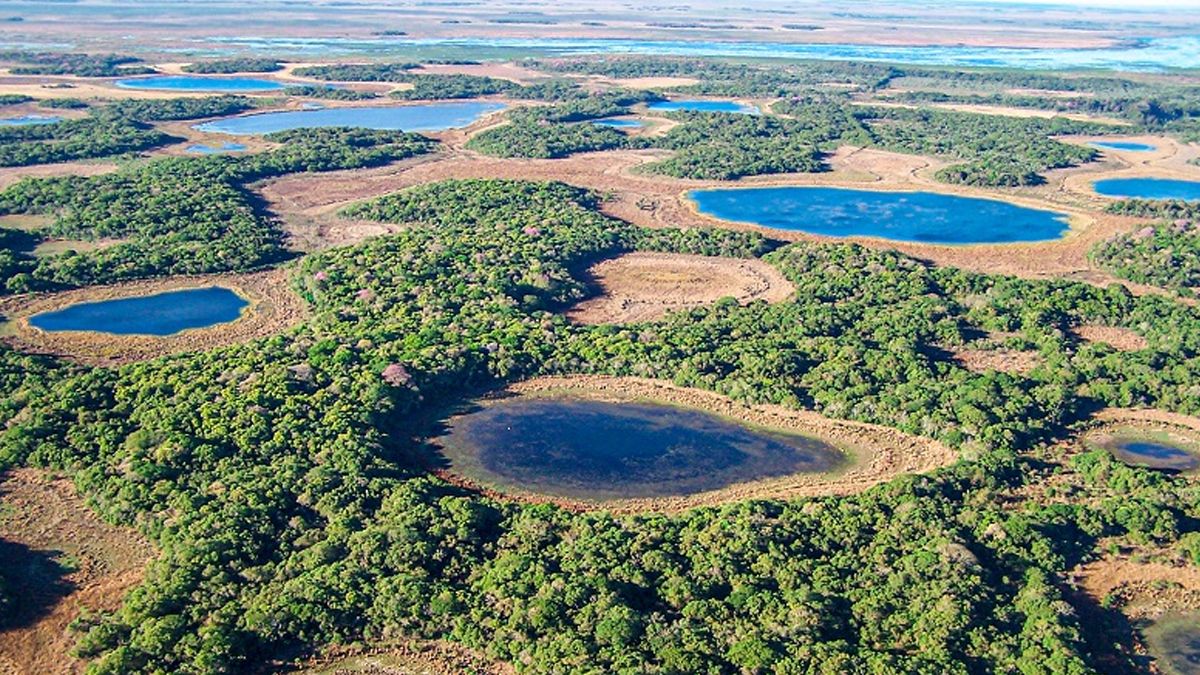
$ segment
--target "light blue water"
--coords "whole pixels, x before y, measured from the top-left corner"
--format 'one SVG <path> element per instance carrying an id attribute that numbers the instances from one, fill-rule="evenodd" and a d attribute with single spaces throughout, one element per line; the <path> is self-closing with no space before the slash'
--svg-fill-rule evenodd
<path id="1" fill-rule="evenodd" d="M 190 153 L 199 154 L 218 154 L 230 152 L 240 152 L 247 149 L 246 145 L 238 143 L 225 143 L 217 147 L 214 147 L 202 144 L 195 144 L 187 147 L 186 151 Z"/>
<path id="2" fill-rule="evenodd" d="M 249 303 L 228 288 L 210 287 L 167 292 L 152 295 L 76 304 L 60 310 L 38 314 L 28 318 L 32 326 L 49 332 L 70 331 L 93 331 L 118 335 L 169 335 L 188 329 L 205 327 L 233 321 Z"/>
<path id="3" fill-rule="evenodd" d="M 528 55 L 556 55 L 609 53 L 875 61 L 912 64 L 1059 70 L 1086 69 L 1142 71 L 1200 68 L 1200 36 L 1148 38 L 1103 48 L 1032 48 L 945 46 L 897 46 L 733 41 L 657 41 L 577 38 L 549 39 L 500 38 L 494 39 L 438 39 L 274 38 L 247 36 L 207 38 L 207 42 L 270 53 L 325 54 L 411 54 L 430 49 L 460 49 L 465 52 L 493 49 L 521 50 Z"/>
<path id="4" fill-rule="evenodd" d="M 721 112 L 747 114 L 757 114 L 761 113 L 756 107 L 742 104 L 734 101 L 720 100 L 707 100 L 695 99 L 689 100 L 661 101 L 648 104 L 647 109 L 655 112 L 684 111 Z"/>
<path id="5" fill-rule="evenodd" d="M 1097 141 L 1089 143 L 1091 146 L 1102 149 L 1111 149 L 1127 151 L 1144 152 L 1154 151 L 1156 146 L 1141 143 L 1124 141 Z"/>
<path id="6" fill-rule="evenodd" d="M 643 122 L 633 119 L 607 118 L 609 119 L 597 119 L 592 122 L 596 125 L 617 128 L 640 128 L 645 126 Z"/>
<path id="7" fill-rule="evenodd" d="M 1067 215 L 1028 208 L 996 200 L 964 197 L 926 192 L 890 192 L 818 187 L 765 187 L 752 188 L 695 190 L 689 193 L 701 213 L 726 220 L 745 222 L 773 228 L 837 237 L 868 236 L 893 240 L 941 244 L 1002 243 L 1054 240 L 1061 237 L 1068 228 Z"/>
<path id="8" fill-rule="evenodd" d="M 201 76 L 151 76 L 117 80 L 116 86 L 129 89 L 181 91 L 196 92 L 238 92 L 265 91 L 282 89 L 285 85 L 274 81 L 256 78 Z"/>
<path id="9" fill-rule="evenodd" d="M 31 115 L 7 118 L 0 118 L 0 126 L 22 126 L 46 124 L 51 124 L 61 121 L 62 117 L 53 116 Z"/>
<path id="10" fill-rule="evenodd" d="M 1107 179 L 1096 181 L 1093 185 L 1094 190 L 1099 194 L 1106 196 L 1172 200 L 1200 200 L 1200 181 L 1191 181 L 1157 178 L 1126 178 L 1122 179 Z"/>
<path id="11" fill-rule="evenodd" d="M 194 126 L 197 130 L 238 135 L 261 134 L 300 128 L 339 127 L 359 127 L 384 130 L 435 131 L 467 126 L 487 114 L 504 108 L 504 104 L 474 101 L 470 102 L 437 103 L 402 106 L 378 106 L 327 108 L 319 110 L 294 111 L 254 114 L 220 119 Z"/>

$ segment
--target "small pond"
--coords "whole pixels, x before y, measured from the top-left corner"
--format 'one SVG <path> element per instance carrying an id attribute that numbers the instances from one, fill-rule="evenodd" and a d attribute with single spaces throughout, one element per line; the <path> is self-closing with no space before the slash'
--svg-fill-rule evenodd
<path id="1" fill-rule="evenodd" d="M 766 187 L 696 190 L 689 193 L 700 213 L 726 220 L 745 222 L 766 227 L 837 237 L 866 236 L 902 241 L 942 244 L 1001 243 L 1043 241 L 1060 238 L 1069 227 L 1066 214 L 1024 207 L 1002 201 L 925 192 L 894 192 L 818 187 Z"/>
<path id="2" fill-rule="evenodd" d="M 1200 200 L 1200 181 L 1193 181 L 1159 178 L 1116 178 L 1096 181 L 1092 187 L 1098 194 L 1115 197 L 1174 200 Z"/>
<path id="3" fill-rule="evenodd" d="M 660 101 L 648 104 L 647 109 L 656 112 L 685 111 L 714 112 L 749 114 L 760 114 L 759 108 L 728 100 L 691 99 L 687 100 Z"/>
<path id="4" fill-rule="evenodd" d="M 1155 622 L 1146 632 L 1148 647 L 1160 671 L 1169 675 L 1200 675 L 1200 613 L 1190 615 L 1168 615 Z"/>
<path id="5" fill-rule="evenodd" d="M 590 499 L 678 496 L 722 488 L 736 483 L 803 472 L 827 472 L 841 467 L 845 455 L 828 443 L 800 435 L 756 429 L 708 413 L 656 403 L 611 402 L 574 398 L 514 398 L 487 402 L 476 410 L 449 420 L 449 432 L 436 441 L 453 470 L 480 482 L 559 496 Z"/>
<path id="6" fill-rule="evenodd" d="M 62 309 L 34 315 L 28 319 L 33 327 L 50 332 L 73 331 L 92 331 L 117 335 L 143 335 L 166 336 L 188 329 L 201 328 L 232 321 L 238 318 L 248 302 L 230 289 L 214 287 L 170 291 L 151 295 L 75 304 Z"/>
<path id="7" fill-rule="evenodd" d="M 490 102 L 472 101 L 468 102 L 436 103 L 399 106 L 366 106 L 327 108 L 316 110 L 274 112 L 237 116 L 207 122 L 193 127 L 200 131 L 225 133 L 234 135 L 263 134 L 300 128 L 343 127 L 355 127 L 386 130 L 421 131 L 437 131 L 467 126 L 487 114 L 505 108 L 503 104 Z"/>
<path id="8" fill-rule="evenodd" d="M 1156 150 L 1156 146 L 1142 143 L 1127 141 L 1096 141 L 1088 144 L 1093 147 L 1104 149 L 1138 152 L 1148 152 Z"/>
<path id="9" fill-rule="evenodd" d="M 630 128 L 640 128 L 646 126 L 643 122 L 635 119 L 613 118 L 594 119 L 592 123 L 596 125 L 621 129 Z"/>
<path id="10" fill-rule="evenodd" d="M 194 144 L 187 147 L 185 152 L 196 154 L 220 154 L 224 153 L 245 151 L 248 146 L 238 143 L 225 143 L 215 147 L 203 144 Z"/>
<path id="11" fill-rule="evenodd" d="M 270 80 L 255 78 L 231 77 L 162 75 L 158 76 L 131 78 L 116 81 L 116 87 L 131 89 L 165 91 L 202 92 L 245 92 L 278 90 L 286 87 L 282 83 Z"/>
<path id="12" fill-rule="evenodd" d="M 49 124 L 59 122 L 63 118 L 56 116 L 34 115 L 24 115 L 24 116 L 5 118 L 0 118 L 0 126 L 23 126 Z"/>
<path id="13" fill-rule="evenodd" d="M 1179 445 L 1167 441 L 1124 438 L 1116 437 L 1107 446 L 1116 458 L 1128 464 L 1157 469 L 1165 469 L 1179 471 L 1189 471 L 1200 468 L 1200 456 Z"/>

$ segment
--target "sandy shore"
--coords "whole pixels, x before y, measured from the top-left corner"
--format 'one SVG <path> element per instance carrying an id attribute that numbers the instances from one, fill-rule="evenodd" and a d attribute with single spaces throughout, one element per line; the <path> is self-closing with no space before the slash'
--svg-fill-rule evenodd
<path id="1" fill-rule="evenodd" d="M 278 333 L 301 322 L 310 313 L 307 304 L 291 290 L 288 280 L 290 269 L 281 268 L 268 271 L 248 274 L 231 274 L 173 277 L 86 288 L 50 294 L 16 296 L 0 299 L 0 313 L 10 320 L 0 326 L 0 338 L 17 348 L 27 351 L 51 354 L 93 365 L 111 366 L 186 351 L 200 351 Z M 228 287 L 250 302 L 236 321 L 204 328 L 193 329 L 166 336 L 135 335 L 117 336 L 94 332 L 46 332 L 33 327 L 28 322 L 29 316 L 79 303 L 158 293 L 166 291 L 215 286 Z"/>
<path id="2" fill-rule="evenodd" d="M 716 393 L 678 386 L 668 382 L 643 378 L 582 375 L 578 376 L 537 378 L 511 385 L 495 395 L 547 395 L 561 393 L 608 401 L 628 401 L 649 400 L 698 409 L 757 426 L 787 430 L 824 440 L 841 450 L 852 460 L 849 468 L 826 474 L 799 474 L 732 485 L 722 489 L 676 497 L 623 499 L 599 501 L 573 500 L 508 489 L 503 492 L 481 487 L 447 470 L 438 470 L 438 474 L 451 482 L 484 492 L 498 498 L 534 502 L 549 502 L 574 510 L 604 510 L 614 512 L 662 511 L 672 512 L 695 507 L 752 499 L 775 499 L 852 494 L 889 480 L 901 474 L 926 472 L 951 463 L 957 459 L 956 451 L 933 440 L 914 436 L 886 427 L 824 417 L 816 412 L 794 410 L 772 405 L 744 406 Z"/>

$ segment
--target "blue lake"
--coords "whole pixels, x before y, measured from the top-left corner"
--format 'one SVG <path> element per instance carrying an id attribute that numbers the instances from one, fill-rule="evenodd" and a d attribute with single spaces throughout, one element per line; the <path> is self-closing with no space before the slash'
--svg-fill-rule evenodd
<path id="1" fill-rule="evenodd" d="M 482 483 L 505 485 L 542 493 L 579 498 L 649 497 L 679 495 L 721 488 L 739 482 L 803 472 L 828 472 L 842 465 L 845 456 L 834 447 L 822 441 L 798 435 L 754 429 L 704 412 L 651 403 L 625 403 L 566 398 L 514 398 L 492 402 L 449 421 L 449 433 L 436 440 L 452 469 Z"/>
<path id="2" fill-rule="evenodd" d="M 593 120 L 592 124 L 620 129 L 627 128 L 640 128 L 645 126 L 644 122 L 634 119 L 609 118 Z"/>
<path id="3" fill-rule="evenodd" d="M 689 193 L 701 213 L 722 219 L 749 223 L 767 227 L 837 237 L 866 236 L 902 241 L 945 244 L 1000 243 L 1042 241 L 1060 238 L 1069 227 L 1066 214 L 1023 207 L 1001 201 L 924 192 L 889 192 L 819 187 L 765 187 L 696 190 Z"/>
<path id="4" fill-rule="evenodd" d="M 1089 143 L 1089 145 L 1097 148 L 1139 152 L 1148 152 L 1156 150 L 1155 146 L 1142 143 L 1123 141 L 1097 141 Z"/>
<path id="5" fill-rule="evenodd" d="M 1200 200 L 1200 181 L 1192 181 L 1158 178 L 1125 178 L 1121 179 L 1107 179 L 1096 181 L 1092 187 L 1097 193 L 1105 196 L 1173 200 Z"/>
<path id="6" fill-rule="evenodd" d="M 707 100 L 695 99 L 689 100 L 661 101 L 648 104 L 647 109 L 656 112 L 685 111 L 718 112 L 750 114 L 759 114 L 759 110 L 755 107 L 728 100 Z"/>
<path id="7" fill-rule="evenodd" d="M 903 46 L 755 41 L 678 40 L 646 40 L 607 38 L 526 38 L 394 39 L 273 37 L 253 36 L 207 38 L 210 44 L 273 54 L 329 55 L 334 54 L 405 55 L 416 58 L 423 51 L 435 50 L 444 56 L 447 50 L 460 50 L 464 58 L 483 50 L 512 50 L 515 56 L 594 54 L 637 54 L 870 61 L 933 65 L 999 67 L 1058 70 L 1073 69 L 1097 69 L 1143 71 L 1200 68 L 1200 36 L 1188 35 L 1124 41 L 1109 47 L 1087 48 L 1032 48 L 949 46 Z"/>
<path id="8" fill-rule="evenodd" d="M 289 111 L 246 115 L 215 120 L 195 126 L 197 130 L 238 135 L 263 134 L 299 128 L 342 127 L 360 127 L 373 129 L 415 131 L 436 131 L 467 126 L 489 113 L 503 109 L 505 105 L 498 103 L 474 101 L 470 102 L 437 103 L 401 106 L 370 106 L 327 108 L 319 110 Z"/>
<path id="9" fill-rule="evenodd" d="M 1200 467 L 1200 456 L 1190 452 L 1183 448 L 1166 443 L 1144 440 L 1118 440 L 1113 442 L 1111 450 L 1116 457 L 1126 463 L 1150 468 L 1189 471 Z"/>
<path id="10" fill-rule="evenodd" d="M 170 335 L 187 329 L 200 328 L 233 321 L 238 318 L 248 302 L 228 288 L 214 287 L 180 290 L 144 296 L 75 304 L 63 309 L 34 315 L 28 319 L 31 326 L 50 332 L 71 331 L 93 331 L 118 335 Z"/>
<path id="11" fill-rule="evenodd" d="M 245 151 L 248 146 L 238 143 L 225 143 L 216 147 L 203 144 L 194 144 L 187 147 L 185 151 L 195 154 L 216 154 Z"/>
<path id="12" fill-rule="evenodd" d="M 164 75 L 123 79 L 116 82 L 116 86 L 129 89 L 198 92 L 241 92 L 264 91 L 283 89 L 285 85 L 275 81 L 256 78 L 201 76 L 182 76 Z"/>
<path id="13" fill-rule="evenodd" d="M 0 118 L 0 126 L 22 126 L 48 124 L 59 122 L 63 118 L 55 116 L 29 115 L 7 118 Z"/>

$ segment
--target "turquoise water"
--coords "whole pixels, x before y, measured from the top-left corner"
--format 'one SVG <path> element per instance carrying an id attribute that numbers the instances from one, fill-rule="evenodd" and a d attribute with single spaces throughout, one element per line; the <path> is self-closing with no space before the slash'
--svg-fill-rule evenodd
<path id="1" fill-rule="evenodd" d="M 1126 197 L 1150 199 L 1200 200 L 1200 181 L 1191 181 L 1157 178 L 1100 179 L 1093 184 L 1093 188 L 1098 194 L 1115 197 Z"/>
<path id="2" fill-rule="evenodd" d="M 282 89 L 285 85 L 275 81 L 256 78 L 222 77 L 210 76 L 168 76 L 164 75 L 123 79 L 116 82 L 116 86 L 129 89 L 201 92 L 242 92 L 275 90 Z"/>
<path id="3" fill-rule="evenodd" d="M 246 36 L 207 38 L 209 43 L 274 54 L 287 53 L 311 55 L 340 54 L 404 55 L 416 57 L 425 52 L 445 57 L 452 52 L 466 57 L 486 51 L 513 50 L 516 56 L 591 54 L 638 54 L 874 61 L 911 64 L 1061 70 L 1084 69 L 1144 71 L 1200 68 L 1200 36 L 1146 38 L 1102 48 L 1026 48 L 947 46 L 897 46 L 749 41 L 659 41 L 573 38 L 551 39 L 498 38 L 494 39 L 440 39 L 276 38 Z"/>
<path id="4" fill-rule="evenodd" d="M 505 485 L 542 493 L 579 498 L 647 497 L 680 495 L 721 488 L 738 482 L 803 472 L 824 472 L 837 468 L 843 461 L 842 453 L 825 442 L 797 435 L 755 430 L 707 413 L 651 403 L 620 403 L 573 399 L 514 399 L 497 401 L 450 421 L 448 434 L 437 440 L 453 469 L 483 483 Z"/>
<path id="5" fill-rule="evenodd" d="M 193 128 L 207 132 L 216 132 L 239 135 L 268 133 L 300 128 L 337 127 L 363 127 L 373 129 L 416 131 L 436 131 L 467 126 L 487 114 L 504 108 L 504 104 L 474 101 L 470 102 L 436 103 L 402 106 L 374 106 L 327 108 L 319 110 L 292 111 L 254 114 L 220 119 L 198 125 Z"/>
<path id="6" fill-rule="evenodd" d="M 173 291 L 145 296 L 75 304 L 61 310 L 37 314 L 28 319 L 32 326 L 49 332 L 72 331 L 93 331 L 118 335 L 169 335 L 188 329 L 205 327 L 233 321 L 249 303 L 228 288 L 214 287 Z"/>
<path id="7" fill-rule="evenodd" d="M 190 153 L 199 154 L 218 154 L 230 152 L 240 152 L 247 149 L 246 145 L 238 143 L 225 143 L 217 147 L 214 147 L 203 144 L 194 144 L 187 147 L 186 151 Z"/>
<path id="8" fill-rule="evenodd" d="M 1155 151 L 1155 146 L 1142 143 L 1122 141 L 1097 141 L 1089 143 L 1091 146 L 1102 149 L 1111 149 L 1127 151 L 1144 152 Z"/>
<path id="9" fill-rule="evenodd" d="M 51 124 L 61 121 L 62 117 L 53 116 L 31 115 L 7 118 L 0 118 L 0 126 L 22 126 L 46 124 Z"/>
<path id="10" fill-rule="evenodd" d="M 661 112 L 680 111 L 719 112 L 750 114 L 759 114 L 759 110 L 755 107 L 728 100 L 707 100 L 696 99 L 692 100 L 661 101 L 648 104 L 647 109 L 651 111 Z"/>
<path id="11" fill-rule="evenodd" d="M 600 119 L 592 121 L 594 125 L 618 128 L 640 128 L 645 126 L 644 122 L 634 119 L 609 118 L 607 119 Z"/>
<path id="12" fill-rule="evenodd" d="M 1067 215 L 1018 206 L 1001 201 L 922 192 L 889 192 L 817 187 L 765 187 L 753 188 L 695 190 L 689 193 L 701 213 L 726 220 L 745 222 L 772 228 L 837 237 L 866 236 L 902 241 L 944 244 L 999 243 L 1041 241 L 1060 238 L 1068 228 Z"/>

